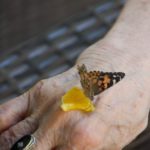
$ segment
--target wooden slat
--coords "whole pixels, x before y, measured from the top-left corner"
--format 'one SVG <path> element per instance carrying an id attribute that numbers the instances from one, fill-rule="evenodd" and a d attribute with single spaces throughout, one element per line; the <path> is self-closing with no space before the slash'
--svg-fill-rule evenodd
<path id="1" fill-rule="evenodd" d="M 12 0 L 14 1 L 6 0 L 2 0 L 1 5 L 2 9 L 3 7 L 2 16 L 3 16 L 0 21 L 3 25 L 0 29 L 0 45 L 1 53 L 6 51 L 4 50 L 9 49 L 10 49 L 18 44 L 23 42 L 24 41 L 42 33 L 47 30 L 52 26 L 62 22 L 62 21 L 66 20 L 71 17 L 80 14 L 84 9 L 86 12 L 88 7 L 99 2 L 99 0 L 84 0 L 80 1 L 68 0 L 27 0 Z"/>

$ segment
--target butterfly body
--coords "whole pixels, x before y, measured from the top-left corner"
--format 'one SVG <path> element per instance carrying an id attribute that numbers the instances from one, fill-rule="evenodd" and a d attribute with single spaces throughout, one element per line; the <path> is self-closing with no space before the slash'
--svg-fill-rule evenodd
<path id="1" fill-rule="evenodd" d="M 80 77 L 80 81 L 85 94 L 87 96 L 92 100 L 93 100 L 93 97 L 98 94 L 102 92 L 106 89 L 112 86 L 118 82 L 122 79 L 124 78 L 125 74 L 126 73 L 120 72 L 108 72 L 92 71 L 88 72 L 85 65 L 83 64 L 82 66 L 78 66 L 78 70 Z"/>

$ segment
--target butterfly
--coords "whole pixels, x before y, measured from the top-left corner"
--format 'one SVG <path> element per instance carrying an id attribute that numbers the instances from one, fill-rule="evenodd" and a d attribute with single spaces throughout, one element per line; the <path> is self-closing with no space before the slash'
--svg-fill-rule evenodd
<path id="1" fill-rule="evenodd" d="M 80 81 L 83 89 L 86 96 L 90 98 L 92 101 L 93 99 L 93 97 L 98 94 L 102 92 L 108 88 L 112 86 L 118 82 L 122 79 L 124 78 L 125 74 L 126 73 L 120 72 L 108 72 L 94 71 L 90 71 L 88 72 L 86 67 L 84 64 L 80 66 L 78 66 L 78 72 L 80 76 Z"/>

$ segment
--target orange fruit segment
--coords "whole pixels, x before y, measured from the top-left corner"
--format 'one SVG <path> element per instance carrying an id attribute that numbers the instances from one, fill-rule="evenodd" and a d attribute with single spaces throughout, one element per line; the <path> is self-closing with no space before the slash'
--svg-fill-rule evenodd
<path id="1" fill-rule="evenodd" d="M 63 111 L 78 110 L 80 110 L 90 112 L 94 111 L 95 108 L 91 100 L 84 94 L 83 90 L 77 87 L 74 87 L 68 91 L 62 98 L 62 100 L 61 107 Z"/>

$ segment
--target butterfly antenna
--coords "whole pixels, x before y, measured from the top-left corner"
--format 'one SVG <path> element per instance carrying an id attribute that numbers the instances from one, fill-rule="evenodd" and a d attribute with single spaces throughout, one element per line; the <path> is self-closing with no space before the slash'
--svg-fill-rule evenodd
<path id="1" fill-rule="evenodd" d="M 87 69 L 85 65 L 83 63 L 80 67 L 78 64 L 77 68 L 80 75 L 81 74 L 88 71 L 87 70 Z"/>

